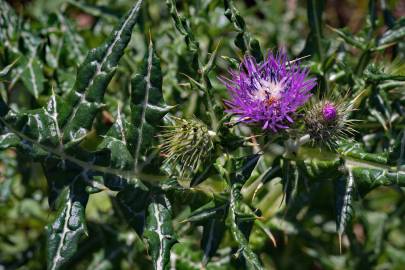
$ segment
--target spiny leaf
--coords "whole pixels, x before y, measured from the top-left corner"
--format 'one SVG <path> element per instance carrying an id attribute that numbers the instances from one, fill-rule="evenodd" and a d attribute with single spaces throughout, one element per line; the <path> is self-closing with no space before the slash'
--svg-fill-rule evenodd
<path id="1" fill-rule="evenodd" d="M 224 218 L 212 218 L 206 222 L 203 226 L 203 233 L 201 241 L 201 247 L 204 252 L 204 256 L 202 262 L 204 266 L 209 262 L 210 258 L 215 255 L 222 240 L 224 236 L 226 227 Z"/>
<path id="2" fill-rule="evenodd" d="M 238 158 L 233 161 L 233 172 L 232 172 L 230 177 L 231 183 L 238 183 L 243 185 L 249 178 L 259 159 L 261 155 L 257 154 L 256 154 L 248 156 L 239 158 Z"/>
<path id="3" fill-rule="evenodd" d="M 257 62 L 261 62 L 263 59 L 263 55 L 261 51 L 260 45 L 258 40 L 252 37 L 250 33 L 246 29 L 246 24 L 243 18 L 240 14 L 238 9 L 236 7 L 233 0 L 224 0 L 225 15 L 228 19 L 228 20 L 232 22 L 235 28 L 238 33 L 235 39 L 235 44 L 243 53 L 247 52 L 251 54 L 255 58 Z"/>
<path id="4" fill-rule="evenodd" d="M 353 167 L 351 170 L 358 186 L 360 193 L 364 194 L 380 186 L 384 186 L 397 185 L 402 187 L 405 186 L 405 172 L 401 171 L 397 171 L 391 170 L 387 168 L 375 168 L 357 167 Z"/>
<path id="5" fill-rule="evenodd" d="M 154 195 L 148 209 L 148 216 L 144 236 L 148 242 L 149 246 L 149 252 L 152 258 L 153 264 L 155 270 L 166 270 L 170 269 L 170 251 L 173 245 L 177 242 L 172 225 L 172 212 L 170 204 L 164 195 Z"/>
<path id="6" fill-rule="evenodd" d="M 143 187 L 139 186 L 129 186 L 118 193 L 116 197 L 119 206 L 125 217 L 127 221 L 135 230 L 139 236 L 142 236 L 144 228 L 146 221 L 146 208 L 148 204 L 149 200 L 149 191 Z"/>
<path id="7" fill-rule="evenodd" d="M 283 163 L 282 171 L 283 171 L 282 175 L 283 195 L 283 199 L 285 199 L 285 202 L 287 206 L 290 202 L 293 194 L 293 192 L 296 186 L 298 177 L 298 172 L 295 166 L 288 160 L 284 160 Z"/>
<path id="8" fill-rule="evenodd" d="M 97 113 L 101 109 L 105 90 L 113 75 L 119 60 L 123 54 L 124 50 L 131 38 L 132 30 L 135 25 L 142 0 L 138 0 L 137 2 L 115 30 L 106 43 L 99 47 L 90 51 L 85 60 L 78 70 L 76 82 L 73 89 L 68 93 L 63 110 L 59 112 L 59 117 L 60 125 L 63 130 L 63 143 L 72 142 L 77 143 L 81 141 L 89 128 L 90 128 Z"/>
<path id="9" fill-rule="evenodd" d="M 137 128 L 130 140 L 130 149 L 132 147 L 134 155 L 134 168 L 137 172 L 140 168 L 138 168 L 139 163 L 150 147 L 154 138 L 156 130 L 156 126 L 171 108 L 165 105 L 162 96 L 162 76 L 159 58 L 156 56 L 152 42 L 150 42 L 148 51 L 145 57 L 144 63 L 140 74 L 136 74 L 131 81 L 132 88 L 131 103 L 131 118 L 132 124 Z"/>
<path id="10" fill-rule="evenodd" d="M 28 58 L 23 56 L 21 59 L 20 64 L 24 66 L 23 71 L 21 77 L 24 84 L 31 94 L 36 98 L 43 92 L 44 88 L 44 82 L 45 80 L 40 62 L 34 54 Z"/>
<path id="11" fill-rule="evenodd" d="M 76 251 L 80 240 L 81 240 L 86 233 L 85 216 L 85 207 L 87 202 L 88 196 L 84 191 L 83 187 L 79 182 L 81 175 L 74 179 L 75 183 L 70 186 L 65 195 L 55 221 L 47 227 L 48 245 L 48 269 L 51 270 L 61 269 L 64 264 L 69 261 Z"/>
<path id="12" fill-rule="evenodd" d="M 29 143 L 47 146 L 57 147 L 59 153 L 76 144 L 82 140 L 91 126 L 96 114 L 101 107 L 101 102 L 103 98 L 104 92 L 113 74 L 113 70 L 117 64 L 130 38 L 132 30 L 134 26 L 141 2 L 141 0 L 137 3 L 123 20 L 119 27 L 115 31 L 113 36 L 102 46 L 91 51 L 82 65 L 79 69 L 74 89 L 70 91 L 65 100 L 53 94 L 49 100 L 47 106 L 39 109 L 19 114 L 11 112 L 1 120 L 19 136 L 23 136 Z"/>
<path id="13" fill-rule="evenodd" d="M 199 43 L 195 38 L 190 26 L 190 22 L 183 16 L 179 14 L 176 8 L 176 1 L 172 0 L 165 0 L 175 25 L 176 29 L 183 35 L 188 49 L 190 54 L 191 63 L 183 63 L 190 66 L 194 73 L 198 72 L 199 66 L 199 61 L 198 57 L 199 49 Z"/>
<path id="14" fill-rule="evenodd" d="M 249 239 L 253 226 L 254 222 L 257 218 L 257 217 L 261 215 L 261 211 L 258 209 L 251 209 L 247 210 L 245 209 L 249 206 L 245 205 L 244 204 L 245 212 L 247 213 L 241 213 L 239 209 L 237 213 L 236 212 L 237 222 L 240 231 L 245 235 L 246 239 Z"/>
<path id="15" fill-rule="evenodd" d="M 250 213 L 245 214 L 242 210 L 242 198 L 241 189 L 244 183 L 248 180 L 260 157 L 259 153 L 250 156 L 242 157 L 237 159 L 231 160 L 232 166 L 231 178 L 230 203 L 229 213 L 230 221 L 230 229 L 234 239 L 238 243 L 239 247 L 238 253 L 242 254 L 247 264 L 251 269 L 263 269 L 257 256 L 249 246 L 249 235 L 245 235 L 243 231 L 239 228 L 241 217 L 246 215 L 253 219 L 256 217 Z"/>
<path id="16" fill-rule="evenodd" d="M 314 158 L 310 159 L 306 159 L 302 161 L 297 162 L 301 172 L 303 172 L 310 178 L 317 179 L 315 178 L 322 179 L 335 179 L 340 176 L 340 173 L 331 174 L 330 171 L 339 172 L 338 168 L 343 164 L 343 160 L 338 158 L 330 160 L 322 160 Z"/>
<path id="17" fill-rule="evenodd" d="M 65 162 L 58 159 L 53 158 L 49 158 L 46 163 L 42 163 L 42 167 L 47 180 L 48 188 L 48 199 L 49 205 L 52 210 L 55 210 L 55 204 L 58 199 L 60 194 L 72 183 L 72 179 L 76 179 L 74 178 L 83 173 L 82 177 L 83 176 L 87 177 L 86 173 L 69 162 Z"/>
<path id="18" fill-rule="evenodd" d="M 362 144 L 349 141 L 343 141 L 339 143 L 339 145 L 338 152 L 345 156 L 367 161 L 373 162 L 381 164 L 387 164 L 387 155 L 386 153 L 378 154 L 368 153 L 363 149 Z"/>
<path id="19" fill-rule="evenodd" d="M 102 46 L 91 51 L 78 72 L 75 86 L 64 99 L 52 93 L 47 106 L 38 109 L 19 113 L 10 110 L 4 101 L 0 98 L 0 117 L 3 137 L 2 144 L 14 145 L 18 142 L 18 147 L 42 163 L 49 184 L 50 192 L 49 201 L 52 208 L 64 190 L 68 190 L 55 222 L 48 227 L 48 269 L 58 269 L 68 262 L 75 252 L 78 244 L 85 232 L 84 211 L 88 196 L 86 186 L 89 185 L 92 190 L 100 190 L 104 188 L 99 182 L 93 180 L 94 175 L 102 176 L 113 173 L 115 169 L 127 169 L 132 166 L 131 155 L 124 156 L 126 148 L 113 147 L 100 149 L 94 152 L 89 152 L 76 145 L 81 141 L 91 126 L 95 116 L 100 108 L 104 93 L 107 86 L 130 38 L 132 30 L 142 1 L 138 1 L 116 30 L 111 38 Z M 110 139 L 126 140 L 122 137 L 115 138 L 114 133 L 122 122 L 118 121 L 107 134 Z M 113 158 L 118 156 L 118 150 L 121 154 L 121 161 Z M 93 167 L 100 167 L 93 172 Z M 115 187 L 118 182 L 114 180 Z M 115 175 L 121 179 L 121 175 Z"/>
<path id="20" fill-rule="evenodd" d="M 211 160 L 208 161 L 210 162 L 205 162 L 205 166 L 201 166 L 202 168 L 198 171 L 190 182 L 190 187 L 194 187 L 200 184 L 206 180 L 209 176 L 215 172 L 215 168 Z"/>
<path id="21" fill-rule="evenodd" d="M 353 194 L 352 194 L 354 186 L 354 178 L 351 169 L 349 169 L 348 178 L 341 178 L 337 180 L 336 187 L 336 211 L 337 209 L 336 217 L 337 231 L 339 236 L 340 250 L 341 252 L 341 238 L 344 232 L 348 222 L 351 217 L 352 213 L 352 198 Z"/>
<path id="22" fill-rule="evenodd" d="M 329 27 L 329 29 L 336 33 L 339 37 L 343 39 L 346 43 L 351 45 L 359 49 L 365 50 L 366 49 L 365 45 L 366 47 L 365 41 L 360 37 L 355 36 L 348 30 L 344 28 L 342 29 L 338 29 L 331 27 Z"/>
<path id="23" fill-rule="evenodd" d="M 120 109 L 118 110 L 117 119 L 108 131 L 103 137 L 103 141 L 97 146 L 99 150 L 105 149 L 109 149 L 111 152 L 111 161 L 109 165 L 110 167 L 118 169 L 127 170 L 133 169 L 134 160 L 127 145 L 128 144 L 127 137 L 127 132 L 133 128 L 126 122 L 121 115 Z"/>
<path id="24" fill-rule="evenodd" d="M 257 256 L 250 247 L 248 239 L 240 229 L 238 225 L 237 215 L 239 207 L 241 200 L 241 196 L 240 191 L 241 187 L 240 184 L 234 184 L 231 190 L 230 205 L 230 209 L 229 213 L 230 217 L 230 229 L 234 239 L 238 243 L 239 247 L 238 253 L 240 253 L 244 258 L 249 268 L 252 269 L 259 270 L 263 268 Z"/>
<path id="25" fill-rule="evenodd" d="M 226 215 L 228 210 L 228 203 L 224 198 L 216 196 L 214 199 L 206 204 L 195 210 L 188 216 L 187 221 L 190 222 L 195 222 L 196 224 L 200 224 L 210 220 L 210 219 L 214 218 L 218 218 L 222 217 Z"/>
<path id="26" fill-rule="evenodd" d="M 267 169 L 266 172 L 264 172 L 261 178 L 261 180 L 263 184 L 267 183 L 273 179 L 278 176 L 281 176 L 281 168 L 280 163 L 281 159 L 279 158 L 278 158 L 274 160 L 272 166 Z"/>

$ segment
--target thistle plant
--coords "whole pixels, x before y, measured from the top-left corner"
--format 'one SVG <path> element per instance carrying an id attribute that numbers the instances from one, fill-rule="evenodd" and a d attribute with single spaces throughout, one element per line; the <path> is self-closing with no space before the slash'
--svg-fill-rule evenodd
<path id="1" fill-rule="evenodd" d="M 401 1 L 369 0 L 368 9 L 357 3 L 344 1 L 336 7 L 331 1 L 153 1 L 141 0 L 47 1 L 0 1 L 0 269 L 208 269 L 402 269 L 405 248 L 403 230 L 405 198 L 402 189 L 405 185 L 405 120 L 404 17 L 400 18 Z"/>

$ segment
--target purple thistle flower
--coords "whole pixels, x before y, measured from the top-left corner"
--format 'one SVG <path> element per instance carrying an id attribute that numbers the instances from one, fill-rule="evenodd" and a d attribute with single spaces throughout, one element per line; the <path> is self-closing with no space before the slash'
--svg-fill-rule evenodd
<path id="1" fill-rule="evenodd" d="M 297 62 L 293 63 L 287 61 L 286 53 L 280 53 L 274 56 L 270 51 L 263 63 L 256 63 L 255 59 L 250 56 L 246 56 L 240 65 L 238 70 L 229 70 L 231 78 L 220 78 L 227 88 L 230 94 L 231 99 L 224 102 L 230 108 L 226 111 L 239 116 L 239 121 L 247 123 L 259 123 L 263 129 L 270 129 L 275 132 L 280 129 L 288 128 L 288 124 L 293 122 L 293 115 L 295 111 L 307 101 L 310 96 L 310 91 L 316 84 L 316 80 L 307 78 L 308 74 L 308 70 L 300 67 Z"/>

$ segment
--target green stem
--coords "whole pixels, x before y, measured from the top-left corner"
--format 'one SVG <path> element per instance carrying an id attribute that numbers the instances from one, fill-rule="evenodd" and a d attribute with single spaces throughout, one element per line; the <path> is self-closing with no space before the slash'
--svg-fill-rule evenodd
<path id="1" fill-rule="evenodd" d="M 252 250 L 249 246 L 248 240 L 238 227 L 237 218 L 237 214 L 239 207 L 239 205 L 242 199 L 241 191 L 242 185 L 239 183 L 232 185 L 230 196 L 230 208 L 229 213 L 231 221 L 230 227 L 232 235 L 234 239 L 239 245 L 239 249 L 238 253 L 240 253 L 243 255 L 250 267 L 249 269 L 253 269 L 257 270 L 262 269 L 262 267 L 256 254 Z"/>

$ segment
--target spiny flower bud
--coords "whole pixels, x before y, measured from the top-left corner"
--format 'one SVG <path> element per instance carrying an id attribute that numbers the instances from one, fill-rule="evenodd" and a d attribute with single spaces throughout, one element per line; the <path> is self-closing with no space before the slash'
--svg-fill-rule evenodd
<path id="1" fill-rule="evenodd" d="M 163 132 L 159 137 L 162 139 L 161 150 L 162 155 L 166 157 L 165 162 L 174 167 L 179 166 L 180 177 L 182 177 L 189 173 L 196 171 L 200 164 L 208 158 L 213 147 L 213 139 L 214 133 L 208 130 L 208 127 L 202 122 L 196 118 L 188 120 L 175 117 L 171 117 L 173 124 L 172 126 L 166 126 Z"/>
<path id="2" fill-rule="evenodd" d="M 323 116 L 325 120 L 325 121 L 329 122 L 334 120 L 336 119 L 337 113 L 336 109 L 334 105 L 330 103 L 326 103 L 328 104 L 325 104 L 322 110 Z"/>
<path id="3" fill-rule="evenodd" d="M 330 147 L 332 147 L 338 140 L 343 139 L 354 132 L 352 125 L 353 120 L 349 119 L 349 115 L 353 109 L 353 103 L 349 102 L 346 98 L 340 98 L 328 97 L 323 100 L 319 100 L 309 102 L 305 109 L 304 121 L 305 129 L 305 133 L 309 134 L 314 143 L 323 143 Z"/>

